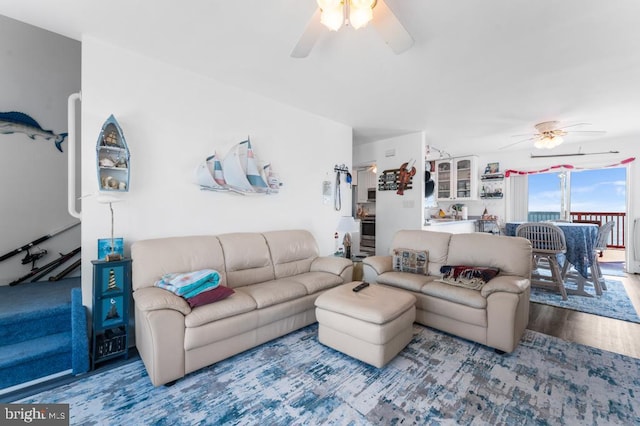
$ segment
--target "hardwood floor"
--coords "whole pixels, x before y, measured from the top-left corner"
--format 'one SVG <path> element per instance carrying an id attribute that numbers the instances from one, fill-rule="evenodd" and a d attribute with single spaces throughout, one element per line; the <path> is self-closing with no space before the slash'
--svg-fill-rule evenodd
<path id="1" fill-rule="evenodd" d="M 561 308 L 531 302 L 528 329 L 540 332 L 566 340 L 633 357 L 640 358 L 640 324 L 603 317 Z M 625 277 L 611 277 L 622 281 L 637 312 L 640 312 L 640 276 L 627 273 Z"/>

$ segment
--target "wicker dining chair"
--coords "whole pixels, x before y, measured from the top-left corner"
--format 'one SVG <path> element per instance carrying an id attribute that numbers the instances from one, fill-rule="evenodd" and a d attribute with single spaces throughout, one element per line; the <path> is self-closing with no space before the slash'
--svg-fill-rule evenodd
<path id="1" fill-rule="evenodd" d="M 614 226 L 615 226 L 615 221 L 609 221 L 599 227 L 598 231 L 596 244 L 594 248 L 592 262 L 593 267 L 592 270 L 594 275 L 593 279 L 599 281 L 602 290 L 607 290 L 605 281 L 601 270 L 599 264 L 598 259 L 601 252 L 607 249 L 607 243 L 609 239 Z"/>
<path id="2" fill-rule="evenodd" d="M 528 222 L 520 225 L 516 228 L 516 236 L 528 239 L 532 245 L 532 261 L 535 269 L 541 260 L 545 260 L 549 263 L 551 274 L 551 281 L 543 279 L 532 280 L 533 285 L 545 287 L 549 287 L 559 290 L 563 300 L 567 300 L 567 294 L 557 258 L 557 255 L 566 252 L 566 243 L 563 231 L 555 225 L 550 223 L 534 222 Z"/>

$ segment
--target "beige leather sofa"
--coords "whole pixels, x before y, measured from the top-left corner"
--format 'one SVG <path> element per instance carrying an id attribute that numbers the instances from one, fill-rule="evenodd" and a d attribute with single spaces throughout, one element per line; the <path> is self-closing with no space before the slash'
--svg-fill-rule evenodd
<path id="1" fill-rule="evenodd" d="M 257 233 L 239 233 L 210 236 L 176 237 L 138 241 L 132 245 L 132 280 L 136 327 L 136 345 L 153 384 L 157 386 L 176 380 L 191 372 L 315 322 L 315 299 L 325 290 L 352 280 L 353 266 L 350 260 L 337 257 L 320 257 L 315 239 L 309 232 L 300 230 Z M 153 285 L 165 273 L 197 271 L 201 269 L 216 269 L 221 275 L 221 284 L 233 288 L 236 292 L 226 299 L 210 304 L 192 308 L 184 299 Z"/>
<path id="2" fill-rule="evenodd" d="M 393 271 L 392 256 L 374 256 L 365 258 L 363 262 L 364 280 L 410 291 L 416 298 L 416 322 L 507 352 L 512 352 L 516 347 L 528 323 L 531 267 L 531 243 L 524 238 L 500 236 L 482 233 L 455 234 L 417 230 L 401 230 L 396 233 L 392 241 L 390 253 L 395 249 L 419 250 L 428 252 L 428 275 Z M 499 268 L 499 274 L 477 291 L 436 281 L 442 277 L 439 269 L 444 265 L 461 265 Z"/>

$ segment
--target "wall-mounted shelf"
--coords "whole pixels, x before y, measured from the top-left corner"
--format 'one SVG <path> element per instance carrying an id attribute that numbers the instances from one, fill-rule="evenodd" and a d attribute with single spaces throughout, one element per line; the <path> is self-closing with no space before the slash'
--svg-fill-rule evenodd
<path id="1" fill-rule="evenodd" d="M 481 180 L 484 181 L 492 181 L 503 180 L 504 178 L 504 174 L 500 173 L 495 173 L 491 174 L 484 174 L 481 176 Z"/>
<path id="2" fill-rule="evenodd" d="M 121 128 L 112 114 L 105 122 L 102 127 L 97 143 L 97 165 L 99 189 L 102 191 L 110 191 L 125 192 L 129 190 L 130 167 L 130 154 Z"/>
<path id="3" fill-rule="evenodd" d="M 504 174 L 500 173 L 494 173 L 492 174 L 487 174 L 481 175 L 481 181 L 480 198 L 483 199 L 503 199 L 503 190 Z"/>

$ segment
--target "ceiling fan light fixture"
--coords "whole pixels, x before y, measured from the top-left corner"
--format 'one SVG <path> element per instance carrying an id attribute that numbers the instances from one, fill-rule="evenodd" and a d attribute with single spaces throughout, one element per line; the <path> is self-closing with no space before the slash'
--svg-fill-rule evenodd
<path id="1" fill-rule="evenodd" d="M 321 12 L 321 16 L 320 20 L 323 25 L 332 31 L 336 31 L 344 24 L 348 24 L 357 29 L 364 27 L 373 19 L 373 10 L 378 0 L 316 0 Z"/>
<path id="2" fill-rule="evenodd" d="M 318 7 L 323 10 L 326 9 L 334 9 L 340 7 L 342 7 L 344 1 L 340 0 L 317 0 Z"/>
<path id="3" fill-rule="evenodd" d="M 360 7 L 356 7 L 352 5 L 349 12 L 349 22 L 356 30 L 365 26 L 373 19 L 373 10 L 370 6 Z"/>
<path id="4" fill-rule="evenodd" d="M 552 149 L 563 143 L 563 138 L 559 136 L 549 135 L 545 135 L 544 137 L 538 140 L 534 144 L 535 148 L 542 149 Z"/>
<path id="5" fill-rule="evenodd" d="M 320 20 L 323 25 L 332 31 L 336 31 L 340 29 L 345 20 L 343 7 L 340 4 L 338 7 L 328 8 L 321 8 L 321 16 Z"/>
<path id="6" fill-rule="evenodd" d="M 350 4 L 352 8 L 367 8 L 371 9 L 375 6 L 376 0 L 350 0 Z"/>

